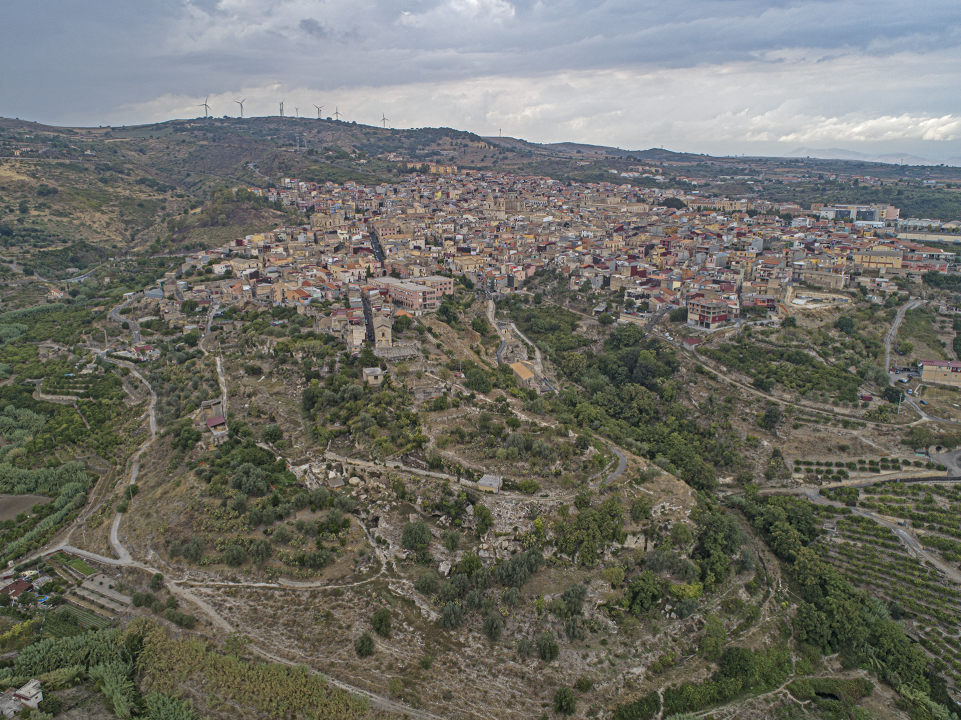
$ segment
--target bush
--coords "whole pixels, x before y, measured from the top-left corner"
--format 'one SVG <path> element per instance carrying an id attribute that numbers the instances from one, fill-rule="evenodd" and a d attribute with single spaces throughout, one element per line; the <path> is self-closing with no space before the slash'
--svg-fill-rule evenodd
<path id="1" fill-rule="evenodd" d="M 268 424 L 262 429 L 261 438 L 265 443 L 274 444 L 283 438 L 283 430 L 276 424 Z"/>
<path id="2" fill-rule="evenodd" d="M 463 623 L 463 610 L 460 604 L 453 602 L 449 602 L 442 608 L 441 619 L 441 626 L 446 629 L 456 629 Z"/>
<path id="3" fill-rule="evenodd" d="M 553 704 L 555 712 L 565 715 L 572 715 L 576 710 L 576 700 L 573 689 L 567 687 L 562 687 L 557 690 L 555 694 Z"/>
<path id="4" fill-rule="evenodd" d="M 154 603 L 155 599 L 153 595 L 149 593 L 134 592 L 132 596 L 132 603 L 134 607 L 146 607 L 150 608 Z"/>
<path id="5" fill-rule="evenodd" d="M 552 632 L 544 631 L 537 639 L 536 644 L 539 658 L 543 661 L 549 663 L 557 659 L 559 655 L 559 646 Z"/>
<path id="6" fill-rule="evenodd" d="M 365 631 L 356 641 L 354 646 L 357 656 L 363 658 L 373 655 L 375 650 L 375 644 L 371 635 Z"/>
<path id="7" fill-rule="evenodd" d="M 617 707 L 613 715 L 613 720 L 650 720 L 660 712 L 661 708 L 660 695 L 655 691 L 630 703 L 624 704 Z"/>
<path id="8" fill-rule="evenodd" d="M 529 639 L 523 638 L 517 642 L 517 651 L 520 658 L 525 659 L 530 657 L 534 651 L 534 643 Z"/>
<path id="9" fill-rule="evenodd" d="M 404 548 L 417 552 L 421 552 L 427 548 L 432 539 L 432 535 L 428 526 L 423 520 L 417 520 L 419 521 L 406 523 L 403 528 L 401 541 Z"/>
<path id="10" fill-rule="evenodd" d="M 177 625 L 188 629 L 192 629 L 196 626 L 197 618 L 193 615 L 186 614 L 174 608 L 167 608 L 164 612 L 165 619 Z"/>
<path id="11" fill-rule="evenodd" d="M 374 612 L 371 619 L 371 623 L 373 628 L 377 634 L 383 637 L 389 637 L 391 629 L 391 614 L 389 610 L 385 608 L 381 608 Z"/>
<path id="12" fill-rule="evenodd" d="M 591 680 L 585 676 L 582 676 L 575 682 L 574 687 L 576 689 L 582 693 L 588 692 L 592 688 L 593 684 Z"/>
<path id="13" fill-rule="evenodd" d="M 233 567 L 237 567 L 244 564 L 247 560 L 247 553 L 241 545 L 231 545 L 227 547 L 224 556 L 224 561 L 229 565 Z"/>
<path id="14" fill-rule="evenodd" d="M 163 586 L 164 576 L 160 573 L 155 573 L 152 577 L 150 583 L 150 589 L 155 592 L 160 590 Z"/>
<path id="15" fill-rule="evenodd" d="M 432 571 L 421 574 L 414 583 L 415 590 L 425 595 L 432 595 L 437 592 L 439 577 Z"/>
<path id="16" fill-rule="evenodd" d="M 503 621 L 500 615 L 496 612 L 492 612 L 484 619 L 483 629 L 486 636 L 491 642 L 495 642 L 500 639 L 503 629 Z"/>
<path id="17" fill-rule="evenodd" d="M 458 549 L 461 537 L 459 532 L 455 530 L 446 530 L 442 535 L 442 543 L 449 552 L 454 552 Z"/>

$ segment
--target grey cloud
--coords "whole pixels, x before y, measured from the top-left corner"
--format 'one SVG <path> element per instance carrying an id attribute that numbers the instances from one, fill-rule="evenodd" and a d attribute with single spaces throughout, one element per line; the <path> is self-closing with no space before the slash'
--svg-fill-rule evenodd
<path id="1" fill-rule="evenodd" d="M 8 6 L 0 32 L 0 64 L 9 71 L 0 74 L 0 114 L 56 122 L 110 122 L 128 107 L 155 107 L 149 103 L 164 96 L 190 97 L 268 87 L 308 88 L 321 94 L 357 85 L 386 91 L 418 84 L 448 89 L 482 78 L 526 79 L 532 89 L 561 73 L 623 71 L 641 80 L 660 70 L 746 66 L 763 74 L 805 65 L 786 91 L 809 116 L 841 117 L 858 110 L 873 117 L 951 113 L 961 49 L 961 4 L 927 0 L 678 0 L 670 3 L 639 0 L 270 0 L 222 3 L 215 0 L 166 0 L 134 5 L 124 0 L 91 0 L 82 4 L 21 3 Z M 915 64 L 891 68 L 889 75 L 866 77 L 864 93 L 839 92 L 836 66 L 846 58 L 888 58 L 897 53 L 910 53 Z M 744 94 L 752 116 L 768 111 L 773 103 L 730 74 L 717 73 L 703 91 L 701 106 L 733 94 Z M 687 116 L 666 100 L 649 127 L 683 127 Z M 452 124 L 456 119 L 485 117 L 486 110 L 475 106 L 468 114 L 418 118 L 421 124 Z M 628 106 L 613 85 L 602 112 L 613 112 Z M 545 120 L 538 127 L 554 139 L 571 128 Z M 530 114 L 519 91 L 509 114 Z M 498 103 L 496 81 L 488 91 L 492 108 Z M 925 82 L 907 83 L 909 74 L 926 76 Z M 662 99 L 671 94 L 658 86 Z"/>
<path id="2" fill-rule="evenodd" d="M 317 38 L 324 38 L 328 37 L 328 30 L 319 22 L 313 18 L 304 18 L 298 23 L 298 27 L 307 34 Z"/>

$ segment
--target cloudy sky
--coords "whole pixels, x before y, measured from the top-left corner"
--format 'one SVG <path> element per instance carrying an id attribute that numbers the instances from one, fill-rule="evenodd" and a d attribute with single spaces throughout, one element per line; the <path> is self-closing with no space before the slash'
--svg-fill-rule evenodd
<path id="1" fill-rule="evenodd" d="M 793 0 L 606 0 L 155 0 L 151 3 L 107 0 L 5 3 L 0 38 L 0 115 L 63 125 L 135 124 L 203 114 L 198 105 L 209 95 L 213 115 L 239 114 L 234 100 L 246 99 L 245 115 L 276 114 L 282 99 L 288 112 L 314 116 L 320 104 L 326 117 L 338 107 L 344 119 L 373 124 L 386 115 L 392 127 L 450 126 L 487 135 L 500 133 L 540 142 L 575 141 L 637 149 L 655 146 L 716 154 L 785 154 L 800 148 L 840 148 L 865 153 L 915 154 L 940 162 L 961 157 L 961 4 L 954 0 Z"/>

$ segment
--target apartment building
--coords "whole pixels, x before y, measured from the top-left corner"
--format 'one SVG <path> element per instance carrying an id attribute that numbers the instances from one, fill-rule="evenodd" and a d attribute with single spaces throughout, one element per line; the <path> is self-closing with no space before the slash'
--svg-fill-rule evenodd
<path id="1" fill-rule="evenodd" d="M 701 299 L 691 300 L 688 304 L 688 325 L 713 330 L 729 319 L 729 307 L 725 302 Z"/>

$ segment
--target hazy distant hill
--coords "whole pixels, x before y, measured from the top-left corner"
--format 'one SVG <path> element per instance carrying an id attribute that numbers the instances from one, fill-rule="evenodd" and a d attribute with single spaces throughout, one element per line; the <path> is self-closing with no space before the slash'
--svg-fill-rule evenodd
<path id="1" fill-rule="evenodd" d="M 783 156 L 785 157 L 806 157 L 822 159 L 852 160 L 888 164 L 923 165 L 937 165 L 938 163 L 930 159 L 914 155 L 890 153 L 886 154 L 868 154 L 837 148 L 820 149 L 806 148 L 799 148 Z M 961 166 L 961 158 L 952 158 L 946 163 L 957 166 Z"/>

